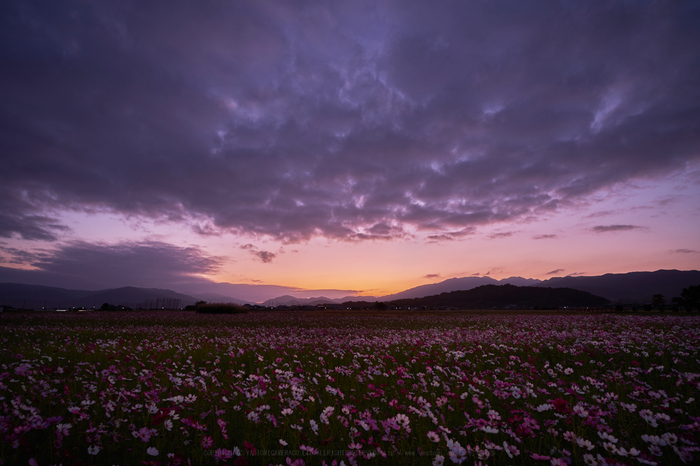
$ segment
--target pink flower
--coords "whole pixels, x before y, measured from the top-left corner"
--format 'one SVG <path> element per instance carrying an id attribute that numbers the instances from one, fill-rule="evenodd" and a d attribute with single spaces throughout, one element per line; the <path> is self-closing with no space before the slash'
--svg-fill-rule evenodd
<path id="1" fill-rule="evenodd" d="M 536 453 L 533 453 L 530 457 L 536 460 L 550 460 L 551 458 L 550 456 L 540 455 Z"/>
<path id="2" fill-rule="evenodd" d="M 138 436 L 143 442 L 148 442 L 151 436 L 151 434 L 150 429 L 144 427 L 138 430 Z"/>
<path id="3" fill-rule="evenodd" d="M 223 460 L 232 458 L 234 453 L 230 450 L 224 449 L 217 449 L 214 456 L 218 460 Z"/>
<path id="4" fill-rule="evenodd" d="M 201 445 L 202 447 L 207 449 L 212 447 L 213 445 L 213 438 L 210 436 L 205 436 L 202 438 Z"/>

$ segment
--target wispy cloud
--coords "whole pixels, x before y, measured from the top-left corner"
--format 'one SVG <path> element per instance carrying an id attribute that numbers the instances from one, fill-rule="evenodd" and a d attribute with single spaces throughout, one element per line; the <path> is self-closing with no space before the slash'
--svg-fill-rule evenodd
<path id="1" fill-rule="evenodd" d="M 423 278 L 428 279 L 435 279 L 440 278 L 440 274 L 434 273 L 432 274 L 427 274 L 423 276 Z"/>
<path id="2" fill-rule="evenodd" d="M 427 239 L 433 242 L 450 241 L 456 240 L 461 238 L 475 234 L 476 228 L 472 227 L 468 227 L 461 230 L 445 232 L 437 234 L 429 235 L 428 234 Z"/>
<path id="3" fill-rule="evenodd" d="M 552 239 L 557 238 L 557 235 L 555 234 L 545 234 L 541 235 L 537 235 L 532 238 L 536 240 L 547 239 Z"/>
<path id="4" fill-rule="evenodd" d="M 618 232 L 622 231 L 641 230 L 646 230 L 647 228 L 642 226 L 632 225 L 597 225 L 599 226 L 594 226 L 591 230 L 597 233 Z"/>
<path id="5" fill-rule="evenodd" d="M 557 275 L 563 273 L 565 269 L 559 268 L 561 269 L 557 269 L 547 272 L 546 275 Z"/>
<path id="6" fill-rule="evenodd" d="M 611 215 L 615 213 L 615 211 L 609 210 L 604 210 L 606 211 L 601 211 L 592 213 L 584 217 L 585 218 L 598 218 L 607 216 Z"/>
<path id="7" fill-rule="evenodd" d="M 684 254 L 695 254 L 700 253 L 700 251 L 691 249 L 686 249 L 682 248 L 680 249 L 676 249 L 672 251 L 673 253 Z"/>
<path id="8" fill-rule="evenodd" d="M 508 232 L 503 232 L 490 234 L 488 237 L 490 239 L 500 239 L 510 237 L 516 232 L 510 231 Z"/>

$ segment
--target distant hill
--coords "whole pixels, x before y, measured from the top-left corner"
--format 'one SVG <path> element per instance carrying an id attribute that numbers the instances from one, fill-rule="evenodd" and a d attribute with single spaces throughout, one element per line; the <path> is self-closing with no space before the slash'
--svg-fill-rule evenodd
<path id="1" fill-rule="evenodd" d="M 659 270 L 652 272 L 635 272 L 620 274 L 607 274 L 600 276 L 561 277 L 554 278 L 543 281 L 537 286 L 552 287 L 566 287 L 589 292 L 606 298 L 615 303 L 619 302 L 626 303 L 645 303 L 650 302 L 654 294 L 663 294 L 668 302 L 674 297 L 680 296 L 682 289 L 691 286 L 700 284 L 700 271 Z"/>
<path id="2" fill-rule="evenodd" d="M 164 307 L 169 308 L 183 307 L 187 305 L 193 304 L 197 301 L 194 297 L 166 289 L 129 287 L 122 287 L 122 288 L 103 290 L 82 298 L 82 302 L 81 306 L 90 307 L 94 306 L 99 308 L 103 303 L 108 303 L 116 305 L 124 305 L 133 308 L 147 308 L 156 309 Z"/>
<path id="3" fill-rule="evenodd" d="M 468 309 L 491 309 L 520 308 L 527 309 L 535 307 L 546 308 L 570 307 L 574 308 L 585 307 L 599 307 L 608 305 L 609 301 L 605 298 L 583 291 L 567 288 L 523 287 L 512 285 L 496 285 L 491 284 L 477 287 L 470 290 L 456 291 L 421 298 L 394 300 L 385 304 L 403 307 L 435 309 L 443 308 Z"/>
<path id="4" fill-rule="evenodd" d="M 99 307 L 104 303 L 128 306 L 134 308 L 180 307 L 195 303 L 198 300 L 191 296 L 164 289 L 152 289 L 132 287 L 93 291 L 77 290 L 11 283 L 0 283 L 0 305 L 5 305 L 17 308 L 38 309 L 42 308 Z"/>
<path id="5" fill-rule="evenodd" d="M 518 286 L 529 286 L 538 284 L 541 280 L 533 279 L 528 279 L 520 277 L 512 277 L 505 279 L 497 280 L 487 276 L 479 277 L 465 277 L 448 279 L 441 282 L 414 287 L 401 292 L 384 296 L 377 298 L 383 301 L 391 301 L 399 299 L 417 298 L 434 295 L 447 292 L 472 289 L 484 285 L 510 284 Z"/>
<path id="6" fill-rule="evenodd" d="M 0 283 L 0 305 L 8 305 L 17 308 L 40 308 L 51 303 L 70 303 L 95 293 L 94 291 L 80 290 L 72 290 L 55 287 L 14 283 Z"/>
<path id="7" fill-rule="evenodd" d="M 347 296 L 342 298 L 332 299 L 324 297 L 310 298 L 299 298 L 289 295 L 280 296 L 261 303 L 265 306 L 291 305 L 312 305 L 330 303 L 337 304 L 349 302 L 369 302 L 416 298 L 448 292 L 471 289 L 488 284 L 510 284 L 518 286 L 530 286 L 540 284 L 541 280 L 518 277 L 514 277 L 498 280 L 484 276 L 482 277 L 468 277 L 454 278 L 431 284 L 422 285 L 397 293 L 379 297 L 369 296 Z"/>
<path id="8" fill-rule="evenodd" d="M 255 304 L 253 302 L 238 299 L 230 296 L 217 293 L 195 293 L 185 292 L 184 294 L 188 295 L 198 300 L 202 300 L 208 303 L 233 303 L 241 305 L 246 304 Z"/>
<path id="9" fill-rule="evenodd" d="M 331 299 L 326 297 L 298 298 L 289 295 L 286 295 L 267 300 L 262 303 L 263 306 L 273 307 L 280 306 L 302 306 L 307 305 L 314 306 L 318 304 L 337 303 L 343 302 L 342 300 L 336 299 Z"/>

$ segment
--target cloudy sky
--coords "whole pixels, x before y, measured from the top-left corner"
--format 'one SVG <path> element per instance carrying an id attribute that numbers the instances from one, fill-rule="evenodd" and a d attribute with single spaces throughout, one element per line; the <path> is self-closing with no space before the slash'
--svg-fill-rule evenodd
<path id="1" fill-rule="evenodd" d="M 700 254 L 700 2 L 478 1 L 289 2 L 285 1 L 105 2 L 19 0 L 0 5 L 0 279 L 89 289 L 130 285 L 173 287 L 188 283 L 228 282 L 277 294 L 281 290 L 341 296 L 348 294 L 380 295 L 454 277 L 477 275 L 540 278 L 664 269 L 699 269 Z"/>

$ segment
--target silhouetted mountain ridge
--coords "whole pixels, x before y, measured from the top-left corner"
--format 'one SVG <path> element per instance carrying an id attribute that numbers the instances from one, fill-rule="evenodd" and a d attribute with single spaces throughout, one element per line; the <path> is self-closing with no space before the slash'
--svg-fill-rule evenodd
<path id="1" fill-rule="evenodd" d="M 44 307 L 49 308 L 69 308 L 73 307 L 98 308 L 104 303 L 131 307 L 156 308 L 166 307 L 167 308 L 182 307 L 193 304 L 197 301 L 194 297 L 166 289 L 129 287 L 92 291 L 80 290 L 71 290 L 59 288 L 11 283 L 0 283 L 0 305 L 5 305 L 17 308 L 40 309 Z"/>
<path id="2" fill-rule="evenodd" d="M 393 300 L 385 304 L 405 308 L 418 308 L 435 309 L 444 308 L 467 309 L 493 309 L 516 308 L 528 309 L 533 308 L 557 308 L 568 307 L 573 308 L 592 307 L 600 307 L 609 305 L 609 301 L 605 298 L 583 291 L 567 288 L 529 287 L 521 287 L 509 284 L 501 285 L 488 284 L 468 290 L 454 291 L 420 298 Z"/>
<path id="3" fill-rule="evenodd" d="M 567 287 L 592 293 L 606 298 L 613 302 L 634 303 L 641 303 L 650 302 L 653 294 L 662 294 L 669 302 L 673 297 L 680 296 L 683 288 L 700 284 L 700 271 L 659 270 L 652 272 L 633 272 L 622 274 L 608 274 L 597 276 L 555 277 L 542 282 L 537 286 L 560 287 Z"/>

